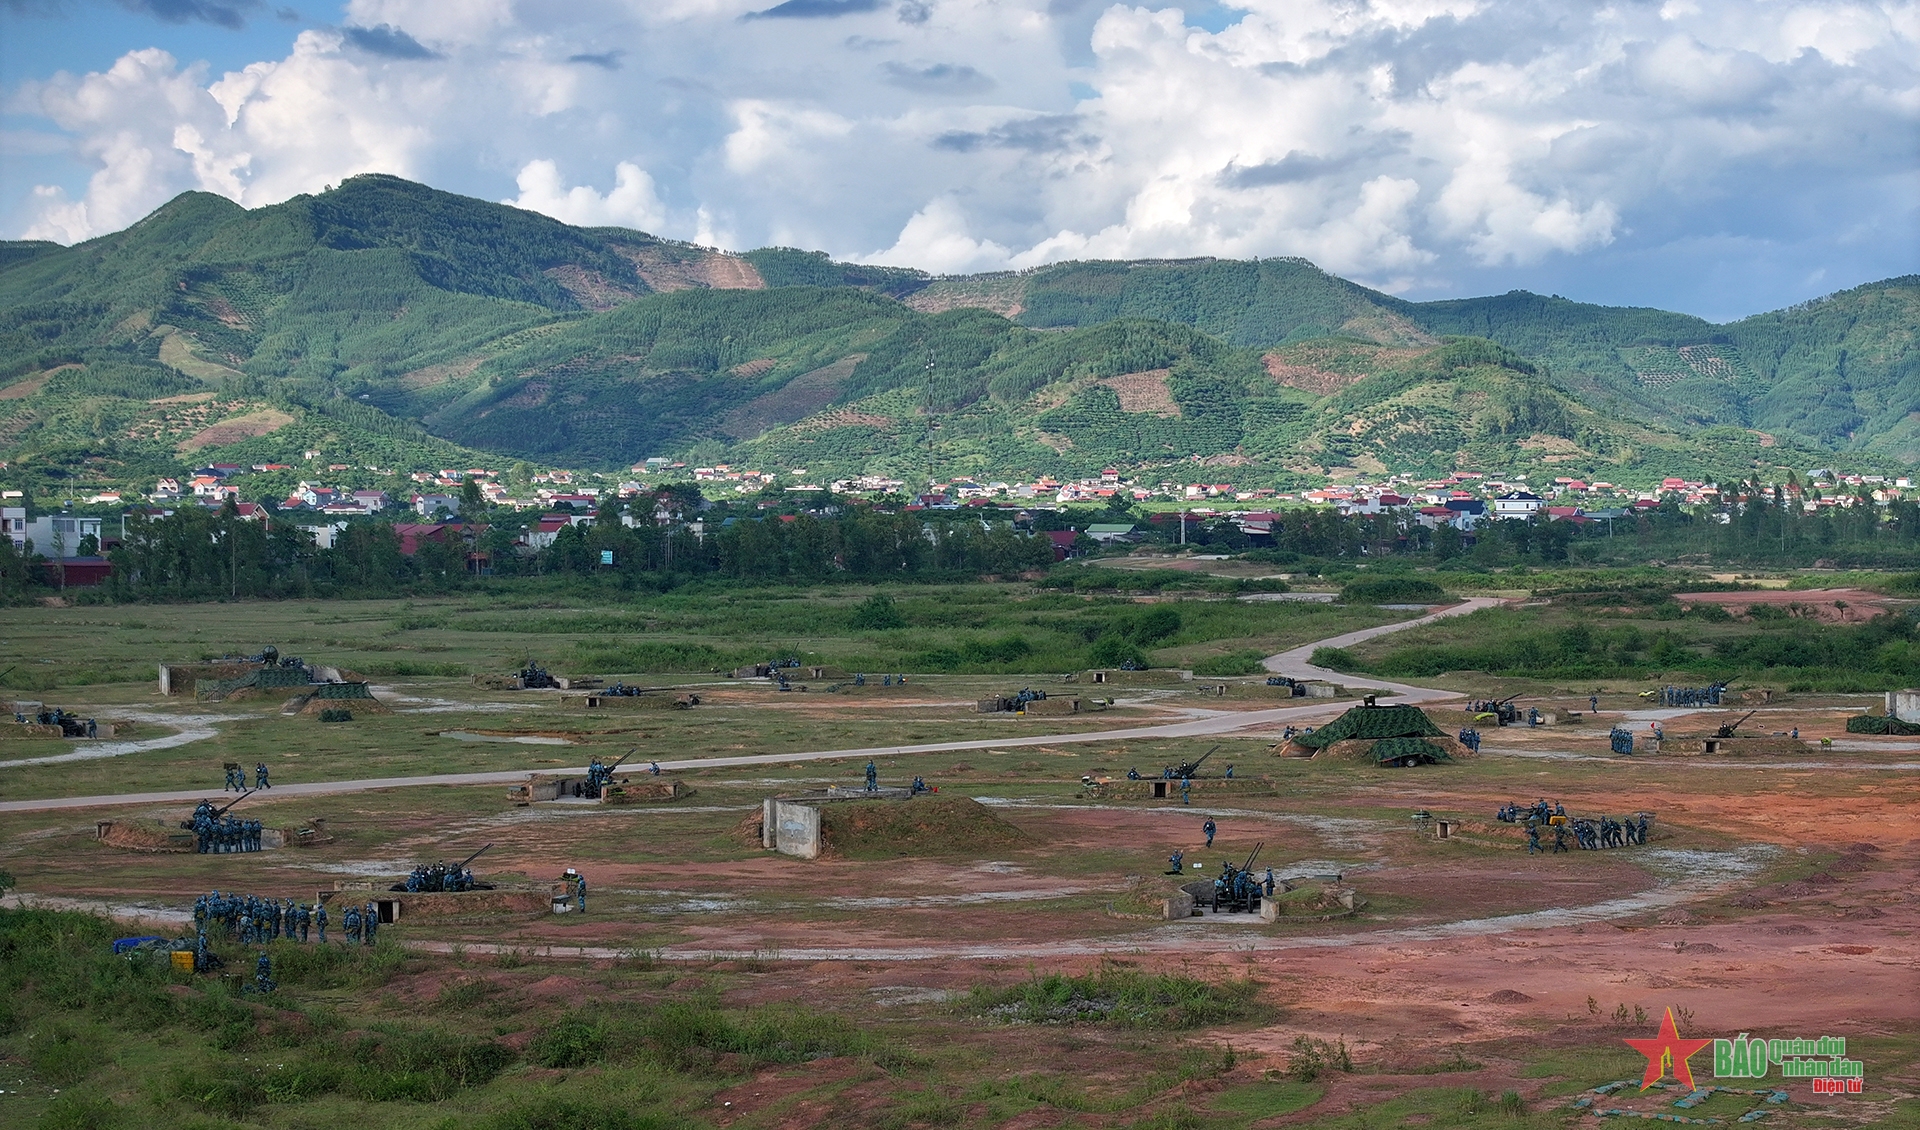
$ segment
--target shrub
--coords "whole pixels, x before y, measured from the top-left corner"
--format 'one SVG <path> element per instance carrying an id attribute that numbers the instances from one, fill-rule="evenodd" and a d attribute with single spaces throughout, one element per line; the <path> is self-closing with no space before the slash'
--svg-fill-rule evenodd
<path id="1" fill-rule="evenodd" d="M 1053 1024 L 1100 1023 L 1139 1029 L 1185 1029 L 1239 1019 L 1251 1014 L 1257 986 L 1252 981 L 1205 981 L 1180 975 L 1156 975 L 1111 968 L 1089 976 L 1072 977 L 1054 974 L 1006 987 L 975 986 L 967 1001 L 972 1011 L 1003 1022 Z"/>
<path id="2" fill-rule="evenodd" d="M 888 594 L 875 592 L 853 610 L 849 617 L 850 626 L 856 630 L 888 630 L 906 627 L 908 623 Z"/>
<path id="3" fill-rule="evenodd" d="M 1257 674 L 1264 670 L 1263 663 L 1266 654 L 1257 650 L 1243 650 L 1221 655 L 1211 656 L 1195 662 L 1192 668 L 1196 676 L 1221 677 Z"/>
<path id="4" fill-rule="evenodd" d="M 548 1068 L 567 1068 L 583 1066 L 599 1061 L 605 1050 L 607 1039 L 605 1027 L 578 1013 L 569 1013 L 553 1026 L 540 1033 L 529 1044 L 529 1056 L 535 1063 Z"/>
<path id="5" fill-rule="evenodd" d="M 1423 603 L 1435 603 L 1447 599 L 1447 592 L 1434 582 L 1420 578 L 1404 577 L 1384 577 L 1350 581 L 1342 588 L 1340 602 L 1348 604 Z"/>
<path id="6" fill-rule="evenodd" d="M 1104 635 L 1094 643 L 1089 652 L 1089 662 L 1096 667 L 1124 667 L 1130 663 L 1135 667 L 1144 669 L 1149 666 L 1149 660 L 1143 651 L 1128 639 L 1118 635 Z"/>

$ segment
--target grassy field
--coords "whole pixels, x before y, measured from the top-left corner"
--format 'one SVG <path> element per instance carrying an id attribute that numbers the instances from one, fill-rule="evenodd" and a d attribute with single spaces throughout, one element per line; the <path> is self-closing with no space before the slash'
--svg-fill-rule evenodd
<path id="1" fill-rule="evenodd" d="M 1571 1097 L 1639 1070 L 1620 1038 L 1651 1032 L 1643 1018 L 1677 1002 L 1713 1034 L 1747 1024 L 1790 966 L 1855 1000 L 1845 1032 L 1870 1062 L 1869 1094 L 1851 1108 L 1793 1100 L 1769 1124 L 1914 1126 L 1919 1049 L 1887 984 L 1913 916 L 1900 891 L 1912 753 L 1898 748 L 1743 761 L 1611 757 L 1604 722 L 1492 732 L 1486 756 L 1426 771 L 1274 756 L 1274 734 L 1048 744 L 877 757 L 883 784 L 923 777 L 941 793 L 906 819 L 835 821 L 826 858 L 807 862 L 763 851 L 754 825 L 766 795 L 860 781 L 863 758 L 676 771 L 688 794 L 672 804 L 511 806 L 501 785 L 250 798 L 242 808 L 271 827 L 324 820 L 332 843 L 234 856 L 134 853 L 95 839 L 95 821 L 177 821 L 185 804 L 7 814 L 0 860 L 31 904 L 64 897 L 132 912 L 183 908 L 209 888 L 310 899 L 342 882 L 384 887 L 412 866 L 493 846 L 474 866 L 486 882 L 537 889 L 576 866 L 594 881 L 591 914 L 420 916 L 384 928 L 376 948 L 268 945 L 282 987 L 268 999 L 244 992 L 258 950 L 215 938 L 236 980 L 185 978 L 105 954 L 117 927 L 54 903 L 0 912 L 0 1126 L 567 1129 L 579 1127 L 1049 1126 L 1190 1128 L 1584 1126 Z M 0 768 L 0 800 L 214 786 L 221 761 L 268 762 L 278 783 L 487 770 L 551 770 L 625 752 L 668 760 L 1104 729 L 1277 704 L 1254 679 L 1223 700 L 1180 682 L 1101 685 L 1123 704 L 1079 717 L 976 715 L 973 699 L 1027 685 L 1092 694 L 1054 671 L 915 674 L 910 686 L 788 692 L 693 670 L 587 665 L 642 646 L 847 662 L 1023 632 L 1039 643 L 1171 606 L 1180 623 L 1153 654 L 1275 650 L 1405 613 L 1206 598 L 1151 604 L 982 585 L 894 592 L 907 629 L 859 630 L 849 621 L 867 591 L 774 590 L 678 597 L 604 609 L 447 602 L 12 609 L 0 613 L 0 663 L 35 667 L 13 692 L 131 722 L 133 742 L 204 730 L 199 740 L 105 759 Z M 161 700 L 150 665 L 266 644 L 371 674 L 394 711 L 329 725 L 261 703 Z M 1353 914 L 1258 924 L 1141 919 L 1179 881 L 1163 874 L 1173 849 L 1212 870 L 1259 845 L 1258 866 L 1301 877 L 1300 901 L 1323 907 L 1342 886 L 1362 896 Z M 1652 849 L 1528 858 L 1493 808 L 1542 794 L 1585 813 L 1657 812 Z M 567 708 L 555 693 L 481 690 L 470 675 L 511 670 L 530 655 L 553 669 L 696 690 L 695 710 Z M 1087 789 L 1080 779 L 1187 761 L 1215 748 L 1191 806 Z M 1552 606 L 1442 624 L 1421 634 L 1466 645 L 1566 626 Z M 1835 735 L 1854 699 L 1792 695 L 1764 724 Z M 1614 905 L 1603 921 L 1448 934 L 1452 923 Z M 1414 810 L 1462 822 L 1453 843 L 1416 833 Z M 0 761 L 65 751 L 75 742 L 6 740 Z M 1542 700 L 1584 711 L 1586 690 L 1535 679 Z M 1691 885 L 1684 928 L 1666 923 L 1660 893 Z M 1615 680 L 1602 715 L 1640 705 L 1633 680 Z M 445 732 L 563 739 L 568 746 L 456 740 Z M 1717 1095 L 1709 1114 L 1735 1119 L 1741 1098 Z M 1203 816 L 1219 821 L 1212 852 L 1199 839 Z M 1735 878 L 1702 886 L 1702 860 Z M 1466 716 L 1435 710 L 1449 733 Z"/>

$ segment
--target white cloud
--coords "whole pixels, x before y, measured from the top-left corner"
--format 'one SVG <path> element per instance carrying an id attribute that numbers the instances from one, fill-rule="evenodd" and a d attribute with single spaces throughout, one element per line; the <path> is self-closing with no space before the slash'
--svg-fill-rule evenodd
<path id="1" fill-rule="evenodd" d="M 352 46 L 338 29 L 302 31 L 286 53 L 219 77 L 155 51 L 130 52 L 98 74 L 52 76 L 19 88 L 12 108 L 57 124 L 92 175 L 83 196 L 45 187 L 14 203 L 15 228 L 72 240 L 121 227 L 185 187 L 215 191 L 253 207 L 373 169 L 499 199 L 579 222 L 628 224 L 733 247 L 783 242 L 945 271 L 1032 264 L 1071 256 L 1306 255 L 1343 274 L 1400 281 L 1577 261 L 1616 246 L 1730 233 L 1770 239 L 1778 217 L 1810 214 L 1803 200 L 1853 184 L 1865 200 L 1914 175 L 1920 118 L 1920 5 L 1911 0 L 1692 0 L 1594 6 L 1581 0 L 1240 0 L 1246 16 L 1217 34 L 1189 25 L 1178 9 L 1028 0 L 945 0 L 904 21 L 893 3 L 830 18 L 741 20 L 772 0 L 579 0 L 566 6 L 509 0 L 351 0 L 342 23 L 422 48 L 385 54 Z M 617 158 L 611 190 L 567 183 L 559 170 L 604 170 Z M 23 185 L 55 181 L 48 156 L 25 154 Z"/>
<path id="2" fill-rule="evenodd" d="M 910 218 L 891 247 L 863 258 L 865 262 L 918 268 L 937 273 L 959 274 L 1005 267 L 1009 258 L 1008 249 L 996 243 L 973 238 L 968 231 L 968 222 L 962 209 L 952 199 L 942 198 L 931 202 Z"/>
<path id="3" fill-rule="evenodd" d="M 538 212 L 577 226 L 624 226 L 652 232 L 664 228 L 667 213 L 655 190 L 654 181 L 642 168 L 627 161 L 615 166 L 616 187 L 604 195 L 587 185 L 565 187 L 555 161 L 542 159 L 527 163 L 518 174 L 519 197 L 501 202 Z"/>

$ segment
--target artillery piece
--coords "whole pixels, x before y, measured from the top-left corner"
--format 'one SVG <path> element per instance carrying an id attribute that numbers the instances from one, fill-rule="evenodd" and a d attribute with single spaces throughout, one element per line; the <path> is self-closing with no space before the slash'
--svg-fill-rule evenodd
<path id="1" fill-rule="evenodd" d="M 593 758 L 587 769 L 587 777 L 581 792 L 582 796 L 591 799 L 599 799 L 607 787 L 613 783 L 614 772 L 617 767 L 634 754 L 635 749 L 630 749 L 610 764 L 603 764 L 598 757 Z"/>
<path id="2" fill-rule="evenodd" d="M 1181 780 L 1190 780 L 1197 776 L 1200 765 L 1221 747 L 1217 744 L 1192 762 L 1184 762 L 1172 768 L 1171 773 L 1172 779 Z"/>
<path id="3" fill-rule="evenodd" d="M 1467 709 L 1481 719 L 1491 718 L 1498 727 L 1516 724 L 1520 719 L 1520 710 L 1512 704 L 1520 695 L 1516 694 L 1503 699 L 1470 701 Z"/>
<path id="4" fill-rule="evenodd" d="M 196 826 L 203 818 L 209 822 L 218 820 L 234 806 L 251 796 L 256 790 L 247 790 L 231 801 L 217 809 L 213 807 L 211 801 L 202 799 L 192 818 L 179 822 L 181 829 L 196 830 Z"/>
<path id="5" fill-rule="evenodd" d="M 1729 723 L 1723 723 L 1717 728 L 1714 737 L 1718 739 L 1729 739 L 1734 738 L 1739 727 L 1758 711 L 1750 711 L 1738 719 Z"/>
<path id="6" fill-rule="evenodd" d="M 1258 911 L 1263 886 L 1252 875 L 1253 863 L 1264 846 L 1264 840 L 1256 844 L 1243 863 L 1237 867 L 1229 861 L 1222 861 L 1222 874 L 1215 879 L 1212 908 L 1215 913 L 1225 911 L 1229 913 L 1251 912 Z"/>
<path id="7" fill-rule="evenodd" d="M 517 674 L 523 689 L 551 689 L 559 687 L 559 683 L 548 671 L 529 659 L 527 663 Z"/>
<path id="8" fill-rule="evenodd" d="M 453 893 L 495 889 L 491 884 L 476 882 L 466 868 L 471 862 L 493 846 L 491 841 L 461 861 L 450 866 L 440 862 L 429 865 L 416 866 L 405 881 L 391 886 L 390 891 L 413 893 Z"/>

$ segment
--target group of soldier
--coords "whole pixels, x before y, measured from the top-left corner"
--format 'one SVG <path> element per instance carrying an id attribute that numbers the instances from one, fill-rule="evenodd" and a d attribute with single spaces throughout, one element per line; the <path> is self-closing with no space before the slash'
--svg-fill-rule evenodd
<path id="1" fill-rule="evenodd" d="M 1597 819 L 1584 817 L 1568 819 L 1563 804 L 1557 802 L 1550 804 L 1543 798 L 1525 809 L 1511 802 L 1497 810 L 1496 819 L 1503 822 L 1524 824 L 1527 830 L 1527 854 L 1569 851 L 1567 835 L 1571 832 L 1576 845 L 1583 850 L 1596 850 L 1647 843 L 1651 816 L 1644 812 L 1618 820 L 1604 816 Z M 1542 827 L 1550 828 L 1554 836 L 1551 849 L 1542 845 L 1540 836 Z"/>
<path id="2" fill-rule="evenodd" d="M 317 942 L 326 944 L 329 913 L 325 903 L 317 900 L 309 907 L 290 898 L 278 899 L 214 891 L 196 898 L 193 910 L 200 952 L 205 953 L 207 931 L 218 926 L 242 945 L 263 945 L 279 939 L 309 943 L 317 928 Z M 374 945 L 380 920 L 376 904 L 369 900 L 363 908 L 349 903 L 340 916 L 348 944 Z"/>
<path id="3" fill-rule="evenodd" d="M 1469 728 L 1464 728 L 1457 733 L 1457 740 L 1470 751 L 1475 753 L 1479 752 L 1482 738 L 1477 729 Z"/>
<path id="4" fill-rule="evenodd" d="M 93 718 L 82 719 L 60 708 L 39 710 L 30 716 L 26 712 L 15 710 L 15 723 L 59 726 L 65 736 L 92 738 L 97 737 L 97 725 Z"/>
<path id="5" fill-rule="evenodd" d="M 217 816 L 210 801 L 202 800 L 195 810 L 190 826 L 196 838 L 196 852 L 200 854 L 218 854 L 240 852 L 255 852 L 262 850 L 263 826 L 259 820 L 241 820 L 232 816 Z"/>
<path id="6" fill-rule="evenodd" d="M 230 763 L 226 767 L 226 779 L 222 791 L 247 792 L 248 788 L 246 770 L 238 764 Z M 255 766 L 256 781 L 254 789 L 267 789 L 271 787 L 268 766 L 263 762 Z"/>
<path id="7" fill-rule="evenodd" d="M 405 882 L 405 888 L 408 893 L 465 892 L 477 889 L 471 869 L 440 863 L 430 865 L 416 866 L 409 874 Z"/>

